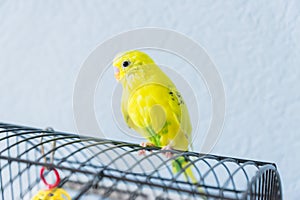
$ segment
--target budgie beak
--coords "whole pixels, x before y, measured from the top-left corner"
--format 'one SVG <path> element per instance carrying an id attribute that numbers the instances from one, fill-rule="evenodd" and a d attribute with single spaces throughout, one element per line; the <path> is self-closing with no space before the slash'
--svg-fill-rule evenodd
<path id="1" fill-rule="evenodd" d="M 114 65 L 114 75 L 117 81 L 121 80 L 120 79 L 120 70 L 116 67 Z"/>

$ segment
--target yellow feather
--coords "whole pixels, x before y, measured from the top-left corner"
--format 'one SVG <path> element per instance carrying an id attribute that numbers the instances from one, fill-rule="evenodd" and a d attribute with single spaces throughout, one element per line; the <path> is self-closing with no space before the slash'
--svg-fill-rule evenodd
<path id="1" fill-rule="evenodd" d="M 150 108 L 150 119 L 153 129 L 156 133 L 160 132 L 164 126 L 167 120 L 166 117 L 166 112 L 162 106 L 158 104 L 154 105 Z"/>

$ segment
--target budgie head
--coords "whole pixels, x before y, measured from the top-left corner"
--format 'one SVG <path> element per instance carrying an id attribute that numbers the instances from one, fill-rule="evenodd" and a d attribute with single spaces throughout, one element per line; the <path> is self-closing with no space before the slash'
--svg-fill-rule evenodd
<path id="1" fill-rule="evenodd" d="M 114 69 L 114 73 L 115 77 L 118 81 L 122 79 L 128 72 L 134 68 L 142 67 L 148 65 L 154 64 L 154 62 L 147 54 L 137 50 L 133 50 L 124 53 L 118 54 L 115 58 L 113 62 Z"/>

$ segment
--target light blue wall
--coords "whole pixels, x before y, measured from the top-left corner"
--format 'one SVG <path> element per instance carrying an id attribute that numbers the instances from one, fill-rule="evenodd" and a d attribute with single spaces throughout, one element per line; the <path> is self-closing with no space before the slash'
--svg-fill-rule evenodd
<path id="1" fill-rule="evenodd" d="M 284 194 L 287 199 L 297 199 L 300 191 L 300 158 L 298 154 L 300 147 L 300 53 L 300 1 L 203 1 L 199 0 L 181 1 L 145 1 L 135 0 L 119 1 L 115 0 L 105 1 L 83 1 L 63 1 L 0 1 L 0 121 L 40 127 L 52 126 L 59 130 L 75 131 L 72 107 L 72 95 L 74 84 L 82 62 L 98 44 L 115 34 L 138 27 L 152 26 L 172 29 L 180 32 L 195 40 L 205 48 L 217 67 L 223 79 L 227 97 L 227 117 L 222 135 L 213 152 L 217 154 L 277 162 L 284 185 Z"/>

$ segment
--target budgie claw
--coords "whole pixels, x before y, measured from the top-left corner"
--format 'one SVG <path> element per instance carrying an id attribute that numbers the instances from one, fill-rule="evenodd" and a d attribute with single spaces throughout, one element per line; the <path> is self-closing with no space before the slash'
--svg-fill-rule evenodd
<path id="1" fill-rule="evenodd" d="M 173 153 L 169 151 L 169 150 L 173 150 L 171 146 L 168 145 L 164 147 L 163 146 L 162 150 L 168 150 L 167 152 L 164 152 L 164 154 L 168 159 L 173 157 Z"/>
<path id="2" fill-rule="evenodd" d="M 146 150 L 143 149 L 138 151 L 138 155 L 141 156 L 143 155 L 144 157 L 146 154 Z"/>
<path id="3" fill-rule="evenodd" d="M 139 145 L 142 147 L 150 147 L 155 145 L 149 142 L 143 142 Z M 138 155 L 141 156 L 139 155 L 144 155 L 145 156 L 146 154 L 146 150 L 144 149 L 142 149 L 138 151 Z"/>

